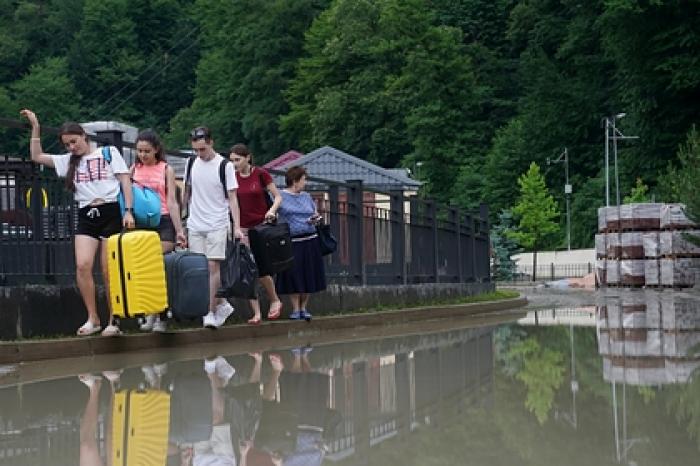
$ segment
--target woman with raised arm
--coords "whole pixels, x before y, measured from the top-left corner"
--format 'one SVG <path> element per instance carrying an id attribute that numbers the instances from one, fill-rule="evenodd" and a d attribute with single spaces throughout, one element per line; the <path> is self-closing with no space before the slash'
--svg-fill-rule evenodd
<path id="1" fill-rule="evenodd" d="M 61 126 L 58 137 L 68 153 L 60 155 L 45 154 L 41 145 L 39 120 L 29 108 L 20 112 L 31 124 L 30 156 L 33 162 L 55 169 L 58 176 L 65 178 L 66 188 L 74 193 L 74 199 L 79 205 L 77 230 L 74 235 L 77 284 L 87 311 L 87 320 L 77 331 L 78 336 L 92 335 L 102 330 L 102 336 L 115 336 L 121 333 L 112 316 L 107 267 L 107 238 L 125 228 L 135 228 L 129 170 L 116 147 L 110 147 L 111 160 L 105 160 L 101 149 L 92 150 L 85 130 L 78 123 L 66 122 Z M 95 284 L 92 273 L 95 257 L 99 251 L 109 311 L 107 326 L 103 330 L 96 307 Z M 125 213 L 122 219 L 118 201 L 120 187 L 125 196 Z"/>

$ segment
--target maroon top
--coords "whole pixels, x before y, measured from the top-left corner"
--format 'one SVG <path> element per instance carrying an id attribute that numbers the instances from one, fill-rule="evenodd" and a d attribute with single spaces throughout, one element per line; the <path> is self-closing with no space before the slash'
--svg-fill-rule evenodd
<path id="1" fill-rule="evenodd" d="M 239 203 L 241 227 L 246 228 L 251 228 L 260 224 L 264 221 L 265 215 L 268 210 L 268 204 L 266 198 L 268 194 L 265 187 L 273 182 L 271 175 L 264 169 L 259 167 L 253 167 L 249 176 L 245 177 L 236 171 L 236 177 L 238 182 L 237 195 Z M 263 183 L 261 185 L 261 178 Z"/>

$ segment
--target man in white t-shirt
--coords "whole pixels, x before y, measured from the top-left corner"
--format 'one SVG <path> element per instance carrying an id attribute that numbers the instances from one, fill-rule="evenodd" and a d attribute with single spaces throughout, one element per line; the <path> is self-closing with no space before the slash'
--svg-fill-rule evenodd
<path id="1" fill-rule="evenodd" d="M 189 216 L 187 223 L 189 249 L 194 252 L 206 254 L 209 265 L 210 295 L 210 310 L 203 320 L 204 327 L 219 328 L 235 309 L 224 299 L 215 297 L 220 285 L 220 264 L 225 258 L 230 222 L 229 211 L 234 223 L 234 236 L 239 239 L 243 237 L 240 227 L 240 215 L 236 192 L 237 184 L 233 164 L 225 163 L 225 187 L 221 185 L 220 166 L 224 158 L 214 150 L 210 129 L 204 127 L 197 127 L 191 133 L 191 146 L 197 156 L 184 176 L 188 182 L 185 195 Z"/>

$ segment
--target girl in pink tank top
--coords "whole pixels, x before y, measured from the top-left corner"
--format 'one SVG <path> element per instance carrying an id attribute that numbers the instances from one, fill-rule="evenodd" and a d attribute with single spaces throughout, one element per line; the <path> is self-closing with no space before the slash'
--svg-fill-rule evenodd
<path id="1" fill-rule="evenodd" d="M 132 178 L 135 183 L 150 188 L 159 194 L 161 206 L 161 220 L 158 229 L 164 253 L 173 250 L 176 244 L 185 247 L 186 241 L 181 220 L 179 204 L 176 198 L 176 188 L 174 170 L 166 164 L 163 146 L 158 135 L 152 130 L 148 129 L 139 133 L 136 140 L 137 160 L 131 168 Z"/>
<path id="2" fill-rule="evenodd" d="M 186 237 L 183 230 L 178 199 L 176 197 L 175 175 L 173 169 L 166 164 L 164 149 L 159 137 L 153 130 L 148 129 L 139 133 L 136 140 L 137 160 L 131 168 L 132 179 L 136 183 L 148 187 L 158 193 L 161 205 L 161 217 L 160 224 L 157 230 L 160 236 L 163 252 L 167 253 L 173 250 L 176 244 L 186 248 Z M 166 331 L 166 321 L 157 316 L 149 315 L 141 326 L 141 330 Z"/>

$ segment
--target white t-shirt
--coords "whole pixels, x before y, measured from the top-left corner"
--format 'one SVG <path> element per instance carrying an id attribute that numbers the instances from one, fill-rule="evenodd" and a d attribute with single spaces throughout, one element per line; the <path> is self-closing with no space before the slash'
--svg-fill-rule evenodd
<path id="1" fill-rule="evenodd" d="M 229 227 L 229 201 L 224 195 L 219 173 L 219 167 L 223 158 L 219 153 L 210 160 L 205 162 L 198 156 L 193 163 L 190 176 L 191 190 L 189 209 L 190 214 L 186 225 L 190 231 L 203 232 L 217 231 Z M 226 190 L 230 191 L 238 188 L 233 163 L 227 163 L 225 168 Z M 189 176 L 185 172 L 185 179 Z"/>
<path id="2" fill-rule="evenodd" d="M 116 147 L 110 146 L 110 150 L 112 158 L 111 163 L 107 163 L 103 157 L 101 148 L 81 157 L 74 176 L 75 190 L 74 198 L 81 208 L 91 203 L 98 198 L 108 202 L 116 202 L 120 189 L 120 183 L 114 174 L 130 173 L 123 158 Z M 71 153 L 60 155 L 51 155 L 57 175 L 64 178 L 68 171 Z"/>

